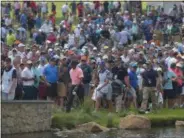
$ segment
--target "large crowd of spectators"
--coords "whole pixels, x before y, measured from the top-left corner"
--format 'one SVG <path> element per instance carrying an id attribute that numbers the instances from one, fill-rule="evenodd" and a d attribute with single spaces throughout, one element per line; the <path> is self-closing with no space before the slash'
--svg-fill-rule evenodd
<path id="1" fill-rule="evenodd" d="M 14 2 L 1 2 L 1 86 L 2 100 L 34 100 L 38 99 L 43 100 L 54 100 L 56 104 L 62 108 L 66 107 L 66 111 L 70 112 L 75 96 L 77 96 L 82 104 L 86 97 L 90 97 L 95 103 L 96 110 L 103 106 L 102 101 L 106 101 L 107 106 L 111 112 L 114 104 L 118 113 L 124 106 L 128 109 L 132 103 L 136 109 L 145 112 L 149 109 L 156 109 L 161 105 L 169 108 L 184 107 L 184 44 L 183 40 L 184 32 L 184 4 L 182 1 L 180 5 L 173 5 L 169 13 L 164 13 L 164 9 L 161 6 L 156 9 L 148 7 L 149 11 L 144 11 L 135 7 L 136 10 L 129 9 L 127 5 L 120 2 L 102 2 L 98 1 L 90 2 L 77 2 L 63 3 L 59 9 L 56 9 L 58 2 L 52 2 L 18 1 Z M 116 92 L 112 86 L 114 81 L 118 81 L 121 86 L 121 91 L 113 100 L 113 96 Z M 63 19 L 58 23 L 57 15 L 60 11 Z M 51 4 L 50 9 L 48 4 Z"/>

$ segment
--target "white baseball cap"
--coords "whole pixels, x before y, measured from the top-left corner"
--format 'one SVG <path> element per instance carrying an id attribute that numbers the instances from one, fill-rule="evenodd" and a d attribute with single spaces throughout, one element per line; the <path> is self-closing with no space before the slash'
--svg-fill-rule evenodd
<path id="1" fill-rule="evenodd" d="M 97 47 L 94 47 L 93 50 L 97 50 Z"/>
<path id="2" fill-rule="evenodd" d="M 29 60 L 25 63 L 30 64 L 32 64 L 32 62 L 33 61 Z"/>
<path id="3" fill-rule="evenodd" d="M 177 63 L 176 66 L 177 67 L 182 67 L 182 64 L 181 63 Z"/>
<path id="4" fill-rule="evenodd" d="M 145 40 L 144 39 L 143 44 L 146 44 L 148 42 Z"/>
<path id="5" fill-rule="evenodd" d="M 20 47 L 24 47 L 26 46 L 22 43 L 21 43 L 17 46 Z"/>
<path id="6" fill-rule="evenodd" d="M 151 45 L 155 45 L 155 43 L 153 42 L 151 42 Z"/>

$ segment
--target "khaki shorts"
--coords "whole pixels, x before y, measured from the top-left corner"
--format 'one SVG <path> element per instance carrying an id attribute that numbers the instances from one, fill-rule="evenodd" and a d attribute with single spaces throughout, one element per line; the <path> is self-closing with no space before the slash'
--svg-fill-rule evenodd
<path id="1" fill-rule="evenodd" d="M 63 82 L 59 82 L 57 86 L 57 93 L 59 97 L 66 97 L 67 92 L 65 84 Z"/>

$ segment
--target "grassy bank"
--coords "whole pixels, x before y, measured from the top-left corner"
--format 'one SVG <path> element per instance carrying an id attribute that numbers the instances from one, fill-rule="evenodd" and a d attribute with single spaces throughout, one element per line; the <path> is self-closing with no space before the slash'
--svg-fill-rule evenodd
<path id="1" fill-rule="evenodd" d="M 69 113 L 64 113 L 66 112 L 58 111 L 57 108 L 53 114 L 52 121 L 52 127 L 54 128 L 58 128 L 62 129 L 64 128 L 71 129 L 75 127 L 77 125 L 89 122 L 95 122 L 103 126 L 108 127 L 117 127 L 119 126 L 120 118 L 124 117 L 129 114 L 138 114 L 137 111 L 136 111 L 132 109 L 131 110 L 119 113 L 113 113 L 109 114 L 107 110 L 100 110 L 99 112 L 95 113 L 93 112 L 94 110 L 91 105 L 93 105 L 89 102 L 84 104 L 86 105 L 81 107 L 81 108 L 73 110 Z M 173 125 L 174 125 L 176 120 L 183 120 L 184 122 L 184 109 L 162 109 L 155 113 L 151 113 L 143 115 L 144 116 L 148 117 L 151 121 L 152 127 L 160 126 Z"/>
<path id="2" fill-rule="evenodd" d="M 155 113 L 151 113 L 144 116 L 146 116 L 151 120 L 152 126 L 161 126 L 174 125 L 176 120 L 183 120 L 184 122 L 184 109 L 163 109 L 159 111 L 157 112 L 159 113 L 153 114 Z"/>

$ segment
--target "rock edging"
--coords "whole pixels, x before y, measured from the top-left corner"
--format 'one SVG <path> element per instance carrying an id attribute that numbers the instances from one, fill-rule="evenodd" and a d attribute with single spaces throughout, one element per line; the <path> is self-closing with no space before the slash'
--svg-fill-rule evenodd
<path id="1" fill-rule="evenodd" d="M 136 115 L 129 115 L 125 117 L 120 120 L 119 128 L 124 129 L 150 129 L 151 127 L 151 123 L 150 119 L 144 116 Z"/>

